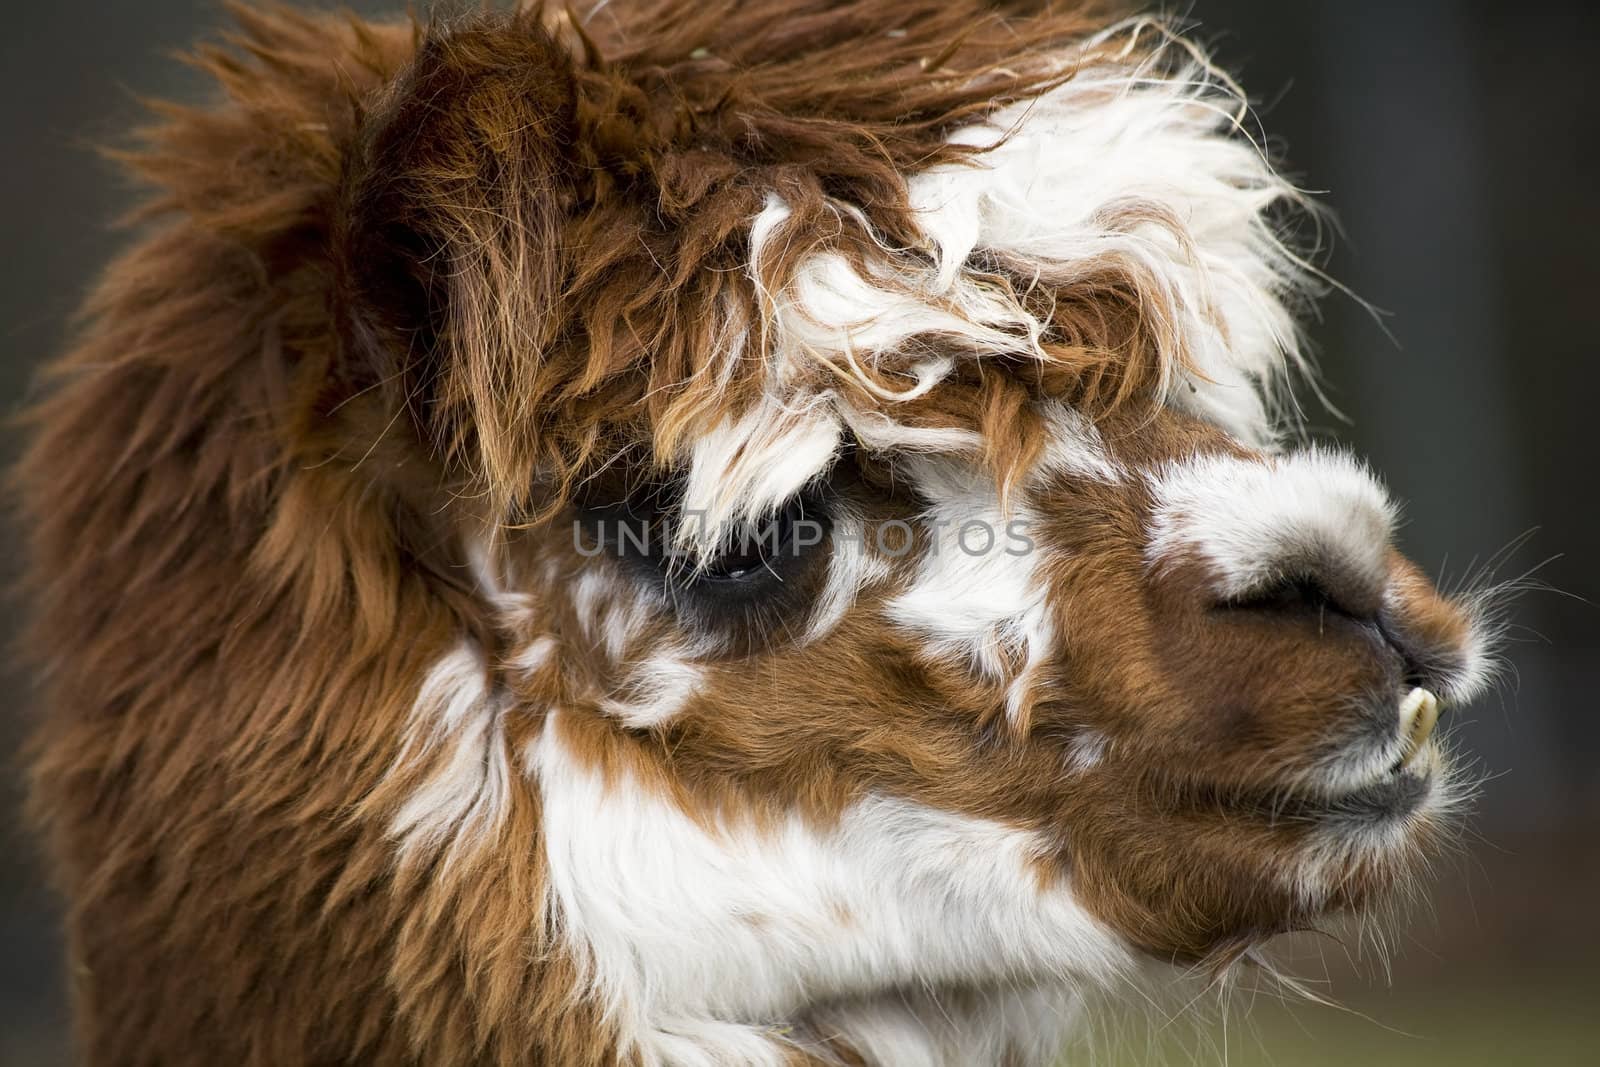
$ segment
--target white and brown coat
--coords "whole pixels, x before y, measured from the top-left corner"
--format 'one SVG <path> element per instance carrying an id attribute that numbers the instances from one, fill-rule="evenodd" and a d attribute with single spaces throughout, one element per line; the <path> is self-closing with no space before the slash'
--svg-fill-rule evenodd
<path id="1" fill-rule="evenodd" d="M 1448 761 L 1428 734 L 1438 704 L 1472 697 L 1487 668 L 1476 606 L 1444 600 L 1390 545 L 1395 510 L 1369 472 L 1340 453 L 1284 449 L 1278 399 L 1299 361 L 1294 315 L 1313 279 L 1282 236 L 1300 202 L 1240 130 L 1240 97 L 1197 50 L 1159 25 L 1080 6 L 933 0 L 615 0 L 413 25 L 240 8 L 236 35 L 196 57 L 224 91 L 211 107 L 167 107 L 124 161 L 154 187 L 141 236 L 95 289 L 75 350 L 54 364 L 18 476 L 31 533 L 32 636 L 48 706 L 33 755 L 33 794 L 66 899 L 81 1041 L 92 1064 L 1048 1064 L 1082 1011 L 1082 997 L 1156 962 L 1223 967 L 1272 935 L 1387 897 L 1424 865 L 1454 800 Z M 746 569 L 719 561 L 732 529 L 815 520 L 821 540 Z M 644 520 L 673 550 L 589 551 L 618 517 Z M 976 553 L 960 538 L 972 522 L 1021 536 Z"/>

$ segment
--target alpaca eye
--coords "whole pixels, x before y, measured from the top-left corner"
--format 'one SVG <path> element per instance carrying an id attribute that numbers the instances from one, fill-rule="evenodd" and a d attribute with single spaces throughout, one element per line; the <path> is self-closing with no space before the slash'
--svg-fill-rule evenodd
<path id="1" fill-rule="evenodd" d="M 742 525 L 730 533 L 716 555 L 695 572 L 696 580 L 715 583 L 738 582 L 769 577 L 782 581 L 784 569 L 789 563 L 822 542 L 825 531 L 816 504 L 797 496 L 769 519 Z"/>
<path id="2" fill-rule="evenodd" d="M 827 557 L 832 549 L 828 500 L 820 488 L 793 499 L 769 518 L 745 525 L 728 536 L 710 559 L 654 557 L 651 581 L 661 587 L 677 616 L 691 631 L 716 640 L 728 654 L 754 654 L 781 644 L 805 628 L 804 621 L 820 594 L 828 572 Z"/>
<path id="3" fill-rule="evenodd" d="M 590 486 L 579 506 L 574 529 L 574 548 L 583 560 L 614 559 L 641 585 L 660 594 L 660 601 L 690 632 L 706 638 L 728 655 L 756 654 L 804 630 L 804 621 L 823 590 L 828 573 L 828 558 L 833 549 L 832 511 L 839 506 L 838 486 L 826 478 L 800 492 L 770 516 L 731 531 L 709 558 L 689 552 L 678 539 L 683 518 L 681 481 L 672 477 L 654 480 L 630 477 L 624 472 Z"/>

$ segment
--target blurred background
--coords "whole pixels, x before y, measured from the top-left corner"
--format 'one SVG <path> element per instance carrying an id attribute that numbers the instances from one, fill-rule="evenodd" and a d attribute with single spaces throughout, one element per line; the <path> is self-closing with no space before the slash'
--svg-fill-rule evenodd
<path id="1" fill-rule="evenodd" d="M 1387 968 L 1353 937 L 1285 946 L 1290 967 L 1341 1008 L 1253 997 L 1225 1023 L 1192 1018 L 1116 1028 L 1083 1057 L 1113 1063 L 1457 1065 L 1600 1063 L 1600 557 L 1595 399 L 1600 392 L 1600 78 L 1594 74 L 1600 7 L 1479 0 L 1195 0 L 1187 14 L 1256 101 L 1261 124 L 1291 174 L 1335 209 L 1343 229 L 1334 239 L 1329 271 L 1378 310 L 1335 294 L 1312 325 L 1328 396 L 1349 422 L 1312 407 L 1313 428 L 1369 457 L 1408 508 L 1402 546 L 1434 575 L 1456 581 L 1515 543 L 1498 568 L 1505 579 L 1529 572 L 1554 591 L 1529 592 L 1518 605 L 1505 689 L 1456 715 L 1452 730 L 1489 776 L 1467 856 L 1441 874 L 1432 899 L 1392 940 Z M 137 4 L 18 4 L 0 41 L 0 81 L 9 163 L 0 173 L 0 392 L 7 414 L 24 404 L 34 366 L 61 345 L 71 312 L 95 271 L 121 241 L 106 226 L 133 194 L 89 148 L 121 141 L 140 116 L 135 96 L 196 97 L 204 88 L 170 53 L 226 20 L 213 0 L 144 0 Z M 13 672 L 0 677 L 0 744 L 6 755 L 0 845 L 0 1067 L 68 1063 L 57 913 L 20 820 L 16 750 L 29 716 L 26 681 Z M 4 531 L 0 567 L 13 567 L 15 534 Z M 353 5 L 365 13 L 402 9 L 396 1 Z M 18 609 L 7 604 L 0 625 L 9 636 Z M 7 433 L 0 456 L 9 465 L 17 444 Z"/>

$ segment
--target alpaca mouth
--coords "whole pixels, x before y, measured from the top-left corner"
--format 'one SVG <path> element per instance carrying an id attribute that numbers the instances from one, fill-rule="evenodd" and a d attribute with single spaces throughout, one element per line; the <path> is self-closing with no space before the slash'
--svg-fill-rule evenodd
<path id="1" fill-rule="evenodd" d="M 1211 790 L 1202 790 L 1214 803 L 1261 818 L 1270 825 L 1305 824 L 1354 830 L 1394 822 L 1418 812 L 1432 796 L 1444 766 L 1443 750 L 1433 736 L 1443 705 L 1430 690 L 1414 686 L 1394 704 L 1397 721 L 1384 731 L 1385 739 L 1381 749 L 1361 758 L 1360 767 L 1343 769 L 1330 776 L 1275 789 L 1243 791 L 1226 798 Z"/>
<path id="2" fill-rule="evenodd" d="M 1274 826 L 1312 825 L 1321 828 L 1364 829 L 1397 821 L 1413 814 L 1425 805 L 1435 789 L 1441 757 L 1436 746 L 1428 745 L 1406 764 L 1382 772 L 1373 780 L 1332 793 L 1295 790 L 1238 798 L 1234 805 Z"/>
<path id="3" fill-rule="evenodd" d="M 1392 755 L 1386 754 L 1366 779 L 1344 783 L 1342 788 L 1315 796 L 1298 796 L 1282 809 L 1323 822 L 1366 824 L 1408 816 L 1423 806 L 1431 794 L 1444 757 L 1433 736 L 1443 705 L 1437 696 L 1424 687 L 1413 687 L 1399 700 Z"/>
<path id="4" fill-rule="evenodd" d="M 1444 758 L 1436 743 L 1422 745 L 1407 761 L 1388 766 L 1363 782 L 1342 785 L 1337 791 L 1308 788 L 1287 788 L 1244 790 L 1202 786 L 1185 791 L 1186 802 L 1199 810 L 1224 811 L 1277 828 L 1310 827 L 1357 830 L 1393 823 L 1417 812 L 1427 804 L 1437 785 Z"/>
<path id="5" fill-rule="evenodd" d="M 1391 704 L 1393 719 L 1382 727 L 1371 749 L 1365 742 L 1357 748 L 1369 750 L 1364 754 L 1351 753 L 1340 760 L 1341 765 L 1320 782 L 1291 790 L 1291 801 L 1276 810 L 1328 817 L 1359 817 L 1370 819 L 1408 814 L 1424 803 L 1445 760 L 1434 733 L 1444 706 L 1436 695 L 1424 687 L 1412 687 Z M 1354 764 L 1348 762 L 1350 755 L 1357 755 Z"/>
<path id="6" fill-rule="evenodd" d="M 1353 828 L 1394 821 L 1413 814 L 1425 805 L 1434 792 L 1444 765 L 1444 757 L 1440 744 L 1430 737 L 1439 707 L 1430 693 L 1421 699 L 1410 695 L 1402 706 L 1401 754 L 1366 781 L 1353 784 L 1337 792 L 1315 796 L 1300 796 L 1284 809 L 1325 824 L 1346 825 Z"/>
<path id="7" fill-rule="evenodd" d="M 1433 791 L 1435 770 L 1439 759 L 1437 746 L 1429 745 L 1414 754 L 1406 763 L 1397 765 L 1379 780 L 1333 797 L 1323 798 L 1299 798 L 1286 810 L 1324 824 L 1348 824 L 1366 826 L 1407 816 L 1421 808 Z"/>

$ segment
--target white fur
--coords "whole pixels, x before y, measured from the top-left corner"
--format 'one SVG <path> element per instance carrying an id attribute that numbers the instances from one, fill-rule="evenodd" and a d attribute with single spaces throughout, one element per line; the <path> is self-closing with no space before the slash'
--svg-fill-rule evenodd
<path id="1" fill-rule="evenodd" d="M 658 608 L 657 596 L 607 564 L 586 567 L 571 585 L 571 600 L 578 623 L 586 637 L 597 643 L 613 663 L 622 660 L 641 635 Z"/>
<path id="2" fill-rule="evenodd" d="M 957 132 L 951 141 L 984 149 L 974 160 L 924 170 L 908 179 L 908 194 L 927 244 L 917 256 L 885 246 L 861 268 L 834 251 L 820 250 L 807 257 L 783 292 L 763 292 L 776 380 L 787 380 L 820 363 L 838 372 L 887 362 L 908 377 L 898 392 L 862 381 L 883 400 L 916 398 L 938 384 L 960 360 L 996 355 L 1047 357 L 1041 343 L 1049 324 L 1036 317 L 1009 288 L 969 266 L 974 252 L 996 256 L 1055 294 L 1067 294 L 1113 269 L 1138 279 L 1147 322 L 1155 324 L 1163 355 L 1174 368 L 1185 355 L 1198 373 L 1175 375 L 1168 383 L 1169 399 L 1256 445 L 1275 441 L 1271 400 L 1290 368 L 1302 364 L 1292 310 L 1310 287 L 1310 274 L 1276 235 L 1268 216 L 1276 205 L 1303 201 L 1237 128 L 1242 106 L 1232 87 L 1201 62 L 1171 67 L 1172 45 L 1142 67 L 1094 59 L 1063 86 Z M 790 208 L 773 195 L 752 226 L 752 272 L 759 284 L 769 245 L 819 237 L 789 232 Z M 858 205 L 833 204 L 841 220 L 867 224 Z M 1085 56 L 1100 56 L 1103 40 L 1086 45 Z"/>
<path id="3" fill-rule="evenodd" d="M 555 639 L 549 635 L 541 635 L 534 638 L 507 660 L 507 667 L 525 676 L 535 675 L 552 665 L 557 647 Z"/>
<path id="4" fill-rule="evenodd" d="M 1280 240 L 1268 218 L 1278 206 L 1303 200 L 1238 129 L 1243 104 L 1232 86 L 1202 61 L 1172 42 L 1140 65 L 1114 52 L 1114 42 L 1153 29 L 1127 25 L 1056 59 L 1062 67 L 1084 62 L 1074 78 L 1043 96 L 999 110 L 986 121 L 955 132 L 952 142 L 986 150 L 972 160 L 916 172 L 906 183 L 924 245 L 912 251 L 883 245 L 862 265 L 827 247 L 825 234 L 791 232 L 792 209 L 774 192 L 752 222 L 750 272 L 761 295 L 759 335 L 770 363 L 766 396 L 750 410 L 704 434 L 692 448 L 687 506 L 707 513 L 705 545 L 714 544 L 729 522 L 767 514 L 828 466 L 844 426 L 870 448 L 973 452 L 982 442 L 969 430 L 904 426 L 881 408 L 926 394 L 963 361 L 1001 356 L 1048 359 L 1043 343 L 1049 327 L 1007 286 L 969 265 L 975 252 L 997 257 L 1039 286 L 1064 297 L 1114 271 L 1138 280 L 1146 322 L 1153 325 L 1164 364 L 1175 369 L 1185 357 L 1196 373 L 1174 371 L 1165 383 L 1166 398 L 1255 445 L 1274 443 L 1277 417 L 1272 404 L 1290 370 L 1303 364 L 1292 311 L 1311 287 L 1311 274 Z M 795 240 L 818 242 L 780 292 L 765 290 L 765 262 Z M 831 202 L 839 221 L 875 233 L 862 205 Z M 905 384 L 891 388 L 863 370 L 890 366 Z M 839 390 L 817 386 L 818 370 L 854 381 Z M 742 357 L 750 348 L 748 332 L 736 330 L 728 343 Z M 1097 476 L 1112 476 L 1114 466 L 1087 459 Z M 1061 428 L 1075 444 L 1085 436 L 1070 425 Z M 872 396 L 872 405 L 852 398 L 860 388 Z"/>
<path id="5" fill-rule="evenodd" d="M 1111 264 L 1131 269 L 1147 286 L 1145 314 L 1171 332 L 1171 352 L 1187 352 L 1200 373 L 1172 382 L 1171 399 L 1256 445 L 1274 440 L 1268 394 L 1300 357 L 1292 307 L 1307 284 L 1306 271 L 1276 236 L 1266 216 L 1272 205 L 1302 201 L 1237 127 L 1244 110 L 1233 88 L 1197 61 L 1170 73 L 1111 64 L 1089 66 L 1056 91 L 997 112 L 988 123 L 958 132 L 954 141 L 987 149 L 980 168 L 952 165 L 919 174 L 910 183 L 912 202 L 937 254 L 933 292 L 946 297 L 968 284 L 963 266 L 974 251 L 994 252 L 1037 270 L 1039 284 L 1061 291 Z"/>
<path id="6" fill-rule="evenodd" d="M 1094 730 L 1083 730 L 1071 738 L 1067 746 L 1067 753 L 1064 763 L 1069 773 L 1076 774 L 1084 774 L 1100 765 L 1104 758 L 1110 743 L 1105 734 Z"/>
<path id="7" fill-rule="evenodd" d="M 865 447 L 879 452 L 976 454 L 982 443 L 982 437 L 975 431 L 956 427 L 928 427 L 904 424 L 896 421 L 881 411 L 869 408 L 864 409 L 839 400 L 841 415 L 852 434 Z"/>
<path id="8" fill-rule="evenodd" d="M 686 518 L 678 530 L 681 543 L 710 548 L 720 544 L 731 524 L 757 521 L 770 514 L 831 466 L 842 432 L 840 420 L 827 406 L 822 395 L 782 397 L 767 395 L 732 422 L 726 422 L 698 437 L 693 446 L 682 503 Z"/>
<path id="9" fill-rule="evenodd" d="M 1438 741 L 1429 741 L 1413 765 L 1401 773 L 1427 777 L 1428 791 L 1418 807 L 1406 814 L 1381 817 L 1371 816 L 1329 821 L 1317 828 L 1292 862 L 1280 871 L 1282 882 L 1306 908 L 1323 909 L 1344 882 L 1362 872 L 1397 860 L 1415 846 L 1415 836 L 1421 826 L 1446 821 L 1471 799 L 1471 789 L 1454 770 L 1445 767 Z"/>
<path id="10" fill-rule="evenodd" d="M 1008 682 L 1008 713 L 1018 715 L 1034 672 L 1050 657 L 1058 639 L 1048 603 L 1048 586 L 1035 576 L 1036 548 L 1010 539 L 1010 530 L 1028 531 L 1034 516 L 1020 504 L 1009 513 L 1002 510 L 990 476 L 953 458 L 920 457 L 905 464 L 906 475 L 931 502 L 921 518 L 931 530 L 930 542 L 908 587 L 889 600 L 885 610 L 891 622 L 926 637 L 931 658 L 965 661 L 992 679 Z M 979 524 L 988 532 L 972 535 L 968 523 Z M 1015 653 L 1024 657 L 1020 670 L 1012 666 Z"/>
<path id="11" fill-rule="evenodd" d="M 510 803 L 510 770 L 502 726 L 504 698 L 492 688 L 483 655 L 472 643 L 464 641 L 435 664 L 421 686 L 412 710 L 411 721 L 394 773 L 405 773 L 422 764 L 428 768 L 424 784 L 410 795 L 390 821 L 390 833 L 398 840 L 402 859 L 443 847 L 448 858 L 491 836 L 502 823 Z"/>
<path id="12" fill-rule="evenodd" d="M 1389 572 L 1387 557 L 1397 510 L 1371 472 L 1345 454 L 1320 449 L 1262 460 L 1221 455 L 1198 456 L 1170 464 L 1149 478 L 1154 499 L 1145 558 L 1155 567 L 1193 553 L 1209 564 L 1219 598 L 1246 596 L 1310 563 L 1336 567 L 1376 593 L 1384 590 Z"/>
<path id="13" fill-rule="evenodd" d="M 842 506 L 832 517 L 833 549 L 829 558 L 827 579 L 801 638 L 802 642 L 814 641 L 831 632 L 855 604 L 862 590 L 889 577 L 890 567 L 887 561 L 875 552 L 869 540 L 873 535 L 859 516 Z"/>
<path id="14" fill-rule="evenodd" d="M 1042 460 L 1031 473 L 1035 482 L 1047 475 L 1062 474 L 1113 484 L 1123 481 L 1129 476 L 1126 468 L 1111 455 L 1098 428 L 1082 413 L 1058 401 L 1041 405 L 1040 412 L 1050 432 Z"/>
<path id="15" fill-rule="evenodd" d="M 850 809 L 836 827 L 815 827 L 796 815 L 764 830 L 734 814 L 711 828 L 691 819 L 671 801 L 625 778 L 606 781 L 579 762 L 561 738 L 559 711 L 526 756 L 540 791 L 552 902 L 568 945 L 587 968 L 586 976 L 643 1064 L 778 1064 L 786 1030 L 815 1005 L 869 998 L 895 987 L 966 986 L 1048 980 L 1060 995 L 1075 979 L 1099 985 L 1125 972 L 1132 962 L 1122 942 L 1076 905 L 1068 886 L 1044 883 L 1029 861 L 1045 847 L 1029 833 L 884 797 L 868 797 Z M 878 1011 L 857 1015 L 863 1038 L 905 1049 Z M 969 1040 L 980 1042 L 992 1022 L 975 1025 Z M 852 1014 L 845 1008 L 831 1022 L 845 1026 Z M 901 1057 L 888 1064 L 936 1062 Z"/>
<path id="16" fill-rule="evenodd" d="M 630 728 L 645 729 L 666 723 L 686 707 L 704 682 L 704 668 L 691 661 L 688 654 L 682 649 L 669 644 L 653 653 L 647 660 L 627 672 L 627 698 L 607 697 L 601 703 L 601 708 Z"/>
<path id="17" fill-rule="evenodd" d="M 663 640 L 641 649 L 641 639 L 666 606 L 658 592 L 619 572 L 606 561 L 596 561 L 567 586 L 580 631 L 602 651 L 612 683 L 599 700 L 599 707 L 631 729 L 647 729 L 667 722 L 685 707 L 703 683 L 705 671 L 695 658 L 709 649 L 693 647 L 684 640 Z M 543 636 L 535 639 L 508 662 L 510 666 L 530 674 L 543 667 L 554 650 L 553 638 Z"/>

